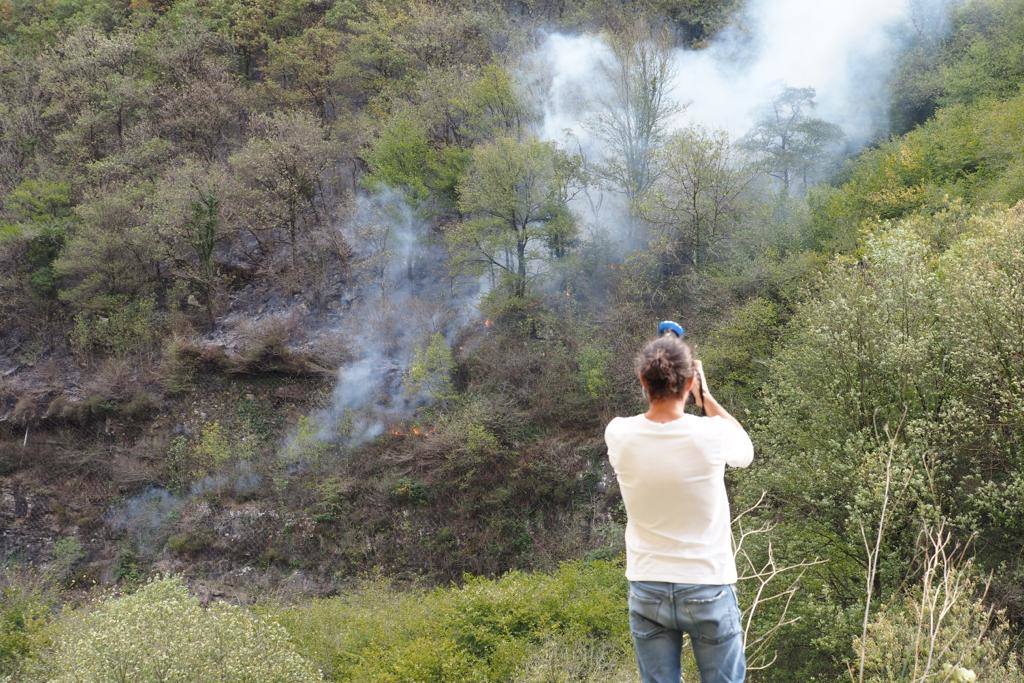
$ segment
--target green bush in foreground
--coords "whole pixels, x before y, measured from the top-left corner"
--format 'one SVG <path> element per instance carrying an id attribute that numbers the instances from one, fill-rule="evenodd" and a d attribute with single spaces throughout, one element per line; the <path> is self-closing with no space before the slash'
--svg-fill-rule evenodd
<path id="1" fill-rule="evenodd" d="M 566 563 L 553 573 L 510 573 L 497 580 L 471 578 L 463 587 L 397 591 L 375 581 L 355 592 L 277 611 L 272 616 L 287 628 L 300 652 L 318 665 L 331 680 L 396 682 L 431 681 L 503 681 L 620 680 L 620 674 L 633 666 L 626 613 L 626 584 L 620 564 L 604 561 Z"/>
<path id="2" fill-rule="evenodd" d="M 294 651 L 284 630 L 276 624 L 262 620 L 244 608 L 218 603 L 205 610 L 177 577 L 152 580 L 133 594 L 105 601 L 86 613 L 70 613 L 57 621 L 51 634 L 52 650 L 42 653 L 28 677 L 57 682 L 130 681 L 134 683 L 192 681 L 257 681 L 302 682 L 323 680 L 318 670 Z"/>
<path id="3" fill-rule="evenodd" d="M 19 582 L 12 576 L 0 574 L 0 681 L 6 680 L 3 676 L 15 673 L 19 661 L 30 653 L 35 639 L 44 628 L 50 614 L 50 596 L 37 586 Z"/>
<path id="4" fill-rule="evenodd" d="M 265 605 L 252 610 L 220 603 L 203 609 L 178 577 L 152 580 L 132 595 L 110 599 L 60 616 L 46 626 L 47 613 L 40 613 L 30 639 L 16 640 L 17 650 L 0 673 L 0 680 L 76 682 L 275 681 L 342 681 L 384 683 L 479 683 L 495 681 L 525 683 L 622 683 L 636 681 L 636 667 L 628 629 L 625 582 L 621 561 L 571 561 L 548 573 L 511 572 L 499 578 L 466 577 L 464 585 L 427 589 L 390 587 L 383 579 L 371 580 L 339 596 L 285 606 Z M 1001 614 L 994 614 L 977 598 L 973 576 L 954 569 L 933 568 L 919 587 L 901 592 L 874 610 L 865 640 L 854 638 L 850 662 L 854 671 L 863 646 L 865 681 L 939 680 L 1024 682 L 1011 632 Z M 759 680 L 791 680 L 791 665 L 779 663 L 757 674 Z M 688 645 L 684 649 L 684 681 L 699 677 Z M 797 654 L 814 652 L 808 644 L 790 644 Z M 846 675 L 825 675 L 814 680 L 847 680 Z M 29 664 L 18 669 L 18 660 L 27 656 Z"/>
<path id="5" fill-rule="evenodd" d="M 1014 647 L 1011 633 L 1002 616 L 971 596 L 944 604 L 940 598 L 935 606 L 923 599 L 919 589 L 884 607 L 869 625 L 866 643 L 866 680 L 873 682 L 898 681 L 946 680 L 955 683 L 969 683 L 973 681 L 999 681 L 1003 683 L 1021 683 L 1024 679 Z M 854 644 L 856 650 L 860 645 L 859 637 Z"/>

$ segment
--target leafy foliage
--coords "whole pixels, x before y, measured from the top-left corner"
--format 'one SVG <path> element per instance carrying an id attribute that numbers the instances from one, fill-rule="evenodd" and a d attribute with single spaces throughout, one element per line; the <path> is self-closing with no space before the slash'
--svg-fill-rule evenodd
<path id="1" fill-rule="evenodd" d="M 519 141 L 504 137 L 475 149 L 471 164 L 459 187 L 459 207 L 470 218 L 450 234 L 450 244 L 456 251 L 457 263 L 480 270 L 495 269 L 504 274 L 515 297 L 525 296 L 532 275 L 530 265 L 532 261 L 564 257 L 575 238 L 576 224 L 566 204 L 578 179 L 579 160 L 548 143 L 536 140 Z"/>
<path id="2" fill-rule="evenodd" d="M 630 661 L 628 627 L 621 606 L 625 589 L 620 566 L 612 562 L 567 563 L 551 574 L 510 573 L 495 581 L 474 579 L 457 589 L 394 591 L 381 582 L 366 584 L 360 591 L 271 614 L 288 629 L 303 654 L 316 663 L 332 680 L 377 680 L 381 681 L 446 680 L 496 681 L 513 679 L 523 667 L 540 668 L 537 658 L 555 642 L 607 642 L 610 646 L 603 652 L 611 661 L 602 658 L 592 659 L 590 676 L 610 666 L 621 671 L 623 660 Z"/>
<path id="3" fill-rule="evenodd" d="M 240 607 L 219 603 L 205 609 L 189 593 L 179 578 L 164 578 L 150 581 L 130 595 L 109 600 L 86 614 L 68 614 L 54 624 L 52 635 L 53 648 L 41 656 L 37 669 L 39 679 L 58 681 L 85 680 L 186 681 L 216 677 L 228 681 L 262 680 L 299 681 L 322 680 L 319 672 L 295 652 L 282 628 L 252 615 Z"/>
<path id="4" fill-rule="evenodd" d="M 22 579 L 12 572 L 4 571 L 0 578 L 0 642 L 0 677 L 9 676 L 16 673 L 21 663 L 35 648 L 50 618 L 52 595 L 48 595 L 45 588 Z"/>
<path id="5" fill-rule="evenodd" d="M 741 142 L 742 146 L 754 154 L 767 171 L 779 184 L 781 196 L 786 199 L 794 187 L 802 187 L 805 191 L 821 172 L 829 157 L 833 156 L 843 136 L 839 127 L 826 121 L 811 116 L 810 112 L 814 106 L 815 89 L 787 87 L 773 99 L 759 121 Z"/>
<path id="6" fill-rule="evenodd" d="M 891 118 L 898 131 L 837 169 L 838 131 L 813 115 L 814 91 L 784 88 L 740 145 L 703 129 L 668 134 L 670 51 L 677 43 L 705 41 L 738 7 L 734 1 L 683 0 L 454 3 L 286 0 L 0 0 L 0 336 L 4 341 L 0 400 L 2 471 L 22 474 L 63 462 L 88 497 L 155 479 L 186 497 L 198 480 L 251 459 L 272 484 L 244 495 L 268 525 L 244 552 L 226 548 L 211 526 L 175 530 L 167 545 L 175 560 L 259 558 L 269 571 L 294 565 L 330 586 L 374 566 L 404 577 L 463 582 L 458 588 L 398 590 L 379 582 L 311 605 L 266 610 L 290 635 L 238 608 L 201 609 L 178 580 L 157 580 L 137 592 L 52 619 L 50 596 L 5 585 L 0 617 L 0 675 L 21 676 L 28 661 L 40 677 L 110 678 L 112 666 L 139 667 L 133 678 L 157 677 L 164 664 L 201 679 L 226 655 L 229 678 L 316 680 L 317 672 L 295 649 L 339 680 L 614 680 L 634 673 L 623 612 L 621 568 L 611 563 L 569 563 L 545 574 L 502 573 L 511 568 L 555 568 L 564 557 L 617 555 L 624 514 L 599 444 L 605 418 L 641 409 L 630 360 L 656 318 L 685 319 L 718 397 L 753 429 L 759 455 L 753 469 L 729 476 L 730 496 L 740 508 L 766 495 L 749 522 L 773 525 L 772 541 L 747 545 L 753 561 L 822 561 L 804 574 L 766 680 L 846 680 L 856 653 L 864 647 L 867 678 L 901 679 L 923 651 L 903 637 L 922 615 L 918 530 L 943 519 L 993 577 L 990 592 L 957 602 L 936 639 L 945 678 L 1016 680 L 1020 664 L 1011 651 L 1024 617 L 1020 540 L 1024 525 L 1023 278 L 1024 10 L 1010 0 L 970 0 L 943 14 L 911 2 L 912 30 L 892 82 Z M 328 338 L 361 283 L 360 246 L 336 229 L 366 192 L 401 198 L 419 223 L 437 277 L 488 279 L 479 322 L 421 339 L 394 390 L 435 399 L 374 441 L 352 450 L 326 440 L 314 412 L 317 393 L 295 376 L 331 374 L 307 356 L 306 330 Z M 540 26 L 604 31 L 619 62 L 605 70 L 612 94 L 590 131 L 609 153 L 587 161 L 534 136 L 538 104 L 518 85 L 517 60 Z M 86 564 L 127 585 L 144 579 L 150 557 L 122 539 L 119 558 L 79 560 L 96 549 L 69 536 L 53 548 L 53 571 L 69 577 Z M 598 183 L 625 196 L 631 252 L 578 222 L 570 205 Z M 879 523 L 883 500 L 890 510 L 867 611 L 864 539 Z M 245 381 L 267 384 L 226 412 L 210 395 Z M 58 519 L 88 525 L 80 504 L 61 490 Z M 70 452 L 56 457 L 36 435 L 51 426 Z M 203 497 L 213 516 L 228 496 Z"/>
<path id="7" fill-rule="evenodd" d="M 1023 251 L 1020 208 L 978 216 L 964 223 L 956 211 L 877 227 L 857 260 L 838 258 L 823 278 L 818 296 L 800 307 L 773 362 L 765 393 L 767 410 L 757 432 L 763 463 L 741 482 L 751 496 L 764 488 L 775 502 L 777 514 L 828 542 L 833 559 L 820 590 L 848 604 L 857 599 L 856 578 L 862 570 L 842 557 L 858 553 L 853 529 L 876 524 L 880 500 L 880 450 L 885 432 L 898 431 L 903 445 L 896 466 L 901 487 L 891 503 L 899 512 L 888 534 L 882 588 L 895 591 L 909 567 L 918 525 L 941 518 L 954 520 L 963 533 L 976 534 L 980 560 L 991 569 L 1009 561 L 1007 579 L 1016 574 L 1003 529 L 1020 527 L 1016 500 L 1020 426 L 1010 405 L 1021 402 L 1017 343 L 1007 333 L 1024 309 L 1016 291 Z M 808 510 L 816 511 L 813 522 L 805 518 Z"/>

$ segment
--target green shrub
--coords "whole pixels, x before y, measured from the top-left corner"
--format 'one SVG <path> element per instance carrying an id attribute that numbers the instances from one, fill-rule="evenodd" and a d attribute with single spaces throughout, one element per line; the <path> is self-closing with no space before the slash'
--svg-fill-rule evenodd
<path id="1" fill-rule="evenodd" d="M 579 351 L 577 359 L 578 367 L 578 380 L 583 390 L 590 398 L 595 399 L 607 398 L 611 390 L 611 381 L 609 375 L 609 368 L 612 358 L 611 352 L 596 345 L 588 344 Z"/>
<path id="2" fill-rule="evenodd" d="M 40 587 L 13 573 L 5 572 L 0 575 L 0 680 L 17 672 L 20 663 L 31 654 L 50 618 L 52 598 Z"/>
<path id="3" fill-rule="evenodd" d="M 218 603 L 204 610 L 178 577 L 153 579 L 131 595 L 109 599 L 88 611 L 70 613 L 57 622 L 51 635 L 53 648 L 41 656 L 33 675 L 50 681 L 111 681 L 156 682 L 213 680 L 226 681 L 322 681 L 321 673 L 294 651 L 284 630 L 279 626 L 261 619 L 241 607 Z"/>
<path id="4" fill-rule="evenodd" d="M 103 313 L 89 312 L 84 311 L 75 316 L 75 324 L 71 334 L 71 345 L 75 352 L 81 355 L 99 354 L 104 355 L 123 356 L 152 349 L 161 334 L 154 298 L 144 297 L 138 299 L 119 302 Z"/>
<path id="5" fill-rule="evenodd" d="M 295 429 L 280 452 L 279 457 L 282 462 L 287 464 L 301 462 L 317 464 L 328 454 L 330 447 L 320 436 L 321 427 L 316 419 L 303 414 L 299 419 Z"/>
<path id="6" fill-rule="evenodd" d="M 183 490 L 194 479 L 195 469 L 193 458 L 193 452 L 190 446 L 188 437 L 184 435 L 179 435 L 170 440 L 166 454 L 165 465 L 168 479 L 173 487 L 178 490 Z"/>
<path id="7" fill-rule="evenodd" d="M 167 451 L 165 465 L 167 474 L 172 484 L 179 489 L 185 488 L 190 482 L 216 471 L 233 462 L 249 460 L 255 455 L 258 437 L 239 429 L 231 431 L 215 420 L 203 425 L 198 439 L 193 444 L 187 436 L 180 435 L 171 440 Z"/>
<path id="8" fill-rule="evenodd" d="M 416 349 L 405 382 L 405 390 L 412 395 L 425 395 L 436 401 L 451 401 L 455 395 L 451 377 L 455 364 L 451 350 L 442 334 L 434 333 L 425 346 Z"/>
<path id="9" fill-rule="evenodd" d="M 132 547 L 126 542 L 122 542 L 117 553 L 114 569 L 114 577 L 116 581 L 126 585 L 134 585 L 139 583 L 142 578 L 142 569 L 140 566 L 139 559 Z"/>
<path id="10" fill-rule="evenodd" d="M 391 491 L 392 497 L 396 504 L 418 504 L 425 501 L 427 494 L 426 488 L 421 482 L 405 477 L 401 477 L 394 485 Z"/>
<path id="11" fill-rule="evenodd" d="M 740 419 L 749 414 L 756 402 L 756 392 L 763 384 L 766 378 L 768 365 L 779 330 L 779 307 L 771 301 L 761 297 L 756 297 L 734 308 L 710 334 L 699 351 L 708 376 L 713 377 L 715 394 Z"/>
<path id="12" fill-rule="evenodd" d="M 213 532 L 207 529 L 191 529 L 183 532 L 171 535 L 167 541 L 167 548 L 172 552 L 181 555 L 185 555 L 194 556 L 199 554 L 211 546 L 216 539 Z"/>
<path id="13" fill-rule="evenodd" d="M 896 219 L 915 213 L 929 215 L 946 209 L 957 200 L 972 203 L 995 202 L 1011 205 L 1024 198 L 1024 171 L 1019 154 L 1013 153 L 1024 142 L 1024 129 L 1020 124 L 1024 110 L 1024 96 L 1019 95 L 1005 101 L 981 100 L 969 105 L 955 105 L 939 110 L 933 118 L 909 133 L 861 154 L 850 166 L 846 180 L 838 187 L 820 187 L 810 193 L 809 200 L 812 211 L 812 229 L 819 243 L 847 250 L 853 249 L 864 225 L 879 219 Z"/>
<path id="14" fill-rule="evenodd" d="M 234 453 L 233 442 L 226 433 L 218 421 L 212 421 L 203 426 L 199 442 L 196 447 L 196 456 L 210 469 L 216 469 L 231 460 Z"/>
<path id="15" fill-rule="evenodd" d="M 941 90 L 940 103 L 969 102 L 985 96 L 1009 97 L 1019 92 L 1019 85 L 1024 74 L 1024 8 L 1019 3 L 1005 0 L 976 0 L 952 6 L 952 21 L 954 25 L 944 56 L 937 69 L 940 75 Z"/>
<path id="16" fill-rule="evenodd" d="M 865 645 L 865 678 L 870 681 L 941 680 L 963 683 L 974 681 L 999 681 L 1003 683 L 1021 683 L 1024 679 L 1020 654 L 1015 647 L 1013 635 L 1001 613 L 994 612 L 970 591 L 958 596 L 945 589 L 958 583 L 961 577 L 945 576 L 933 586 L 927 598 L 923 600 L 921 587 L 899 596 L 877 614 L 869 625 Z M 860 638 L 854 641 L 854 649 L 859 652 Z M 934 624 L 934 632 L 928 632 Z"/>
<path id="17" fill-rule="evenodd" d="M 76 564 L 86 555 L 81 543 L 75 536 L 68 536 L 55 541 L 53 549 L 53 556 L 50 568 L 50 574 L 55 581 L 63 582 L 72 578 L 72 571 Z"/>
<path id="18" fill-rule="evenodd" d="M 775 547 L 780 556 L 826 558 L 828 570 L 810 569 L 793 605 L 809 637 L 807 643 L 791 642 L 792 652 L 813 652 L 804 665 L 829 662 L 836 673 L 858 627 L 847 606 L 863 602 L 863 569 L 861 527 L 877 528 L 887 454 L 893 453 L 893 488 L 878 580 L 879 594 L 891 595 L 902 589 L 908 573 L 914 571 L 915 538 L 922 522 L 948 518 L 962 535 L 977 534 L 980 566 L 993 572 L 994 593 L 1019 597 L 1020 540 L 1024 525 L 1021 434 L 1024 429 L 1024 342 L 1019 332 L 1024 324 L 1024 206 L 964 218 L 957 210 L 876 225 L 856 258 L 837 258 L 817 287 L 816 295 L 798 308 L 773 359 L 762 396 L 763 418 L 753 431 L 759 454 L 752 469 L 736 474 L 738 507 L 766 492 L 772 502 L 772 519 L 786 539 Z M 886 432 L 899 435 L 891 450 Z M 806 679 L 827 672 L 804 670 Z"/>
<path id="19" fill-rule="evenodd" d="M 630 649 L 625 603 L 626 585 L 619 562 L 567 562 L 552 573 L 511 572 L 496 580 L 472 578 L 460 588 L 393 590 L 379 580 L 366 583 L 359 590 L 304 605 L 277 610 L 267 609 L 275 620 L 284 625 L 295 640 L 298 651 L 318 664 L 331 680 L 358 681 L 510 681 L 526 670 L 538 675 L 548 669 L 539 658 L 551 658 L 552 639 L 561 639 L 582 651 L 592 651 L 592 671 L 619 670 Z M 546 645 L 547 654 L 537 654 Z"/>

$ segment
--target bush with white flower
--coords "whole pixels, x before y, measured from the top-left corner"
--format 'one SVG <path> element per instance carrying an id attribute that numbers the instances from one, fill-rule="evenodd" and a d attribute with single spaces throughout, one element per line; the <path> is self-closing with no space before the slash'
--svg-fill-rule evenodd
<path id="1" fill-rule="evenodd" d="M 267 681 L 304 683 L 323 680 L 321 673 L 294 650 L 286 632 L 281 626 L 260 618 L 245 608 L 219 602 L 205 609 L 177 576 L 153 579 L 133 594 L 111 599 L 84 613 L 69 613 L 55 624 L 51 640 L 53 647 L 41 656 L 32 676 L 51 681 L 74 683 L 120 681 L 135 683 L 203 681 Z"/>

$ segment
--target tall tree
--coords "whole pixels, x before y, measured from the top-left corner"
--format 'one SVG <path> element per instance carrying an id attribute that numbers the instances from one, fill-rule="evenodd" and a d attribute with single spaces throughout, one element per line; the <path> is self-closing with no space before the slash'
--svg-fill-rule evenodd
<path id="1" fill-rule="evenodd" d="M 312 105 L 326 121 L 333 121 L 338 114 L 340 85 L 336 65 L 341 50 L 342 34 L 327 27 L 318 25 L 308 29 L 298 36 L 289 36 L 271 44 L 269 48 L 269 61 L 265 70 L 268 80 L 266 87 L 277 101 L 294 105 Z"/>
<path id="2" fill-rule="evenodd" d="M 505 136 L 474 149 L 471 165 L 459 185 L 459 207 L 469 217 L 448 235 L 458 265 L 464 267 L 491 268 L 503 272 L 510 283 L 512 294 L 520 297 L 526 294 L 530 276 L 530 262 L 563 255 L 565 246 L 575 229 L 575 223 L 567 205 L 575 189 L 580 163 L 578 158 L 558 150 L 553 144 L 536 140 L 519 141 Z"/>
<path id="3" fill-rule="evenodd" d="M 145 227 L 145 211 L 148 199 L 153 193 L 154 183 L 144 180 L 91 190 L 75 208 L 76 220 L 61 254 L 54 262 L 54 269 L 60 280 L 60 297 L 77 309 L 103 315 L 116 310 L 128 301 L 133 301 L 154 293 L 164 284 L 158 240 L 152 231 Z"/>
<path id="4" fill-rule="evenodd" d="M 607 144 L 609 153 L 599 168 L 599 174 L 616 189 L 625 195 L 632 209 L 636 209 L 636 203 L 658 176 L 655 153 L 665 140 L 667 120 L 679 110 L 680 106 L 669 98 L 668 92 L 673 74 L 670 37 L 666 31 L 656 31 L 639 21 L 610 40 L 614 58 L 602 65 L 603 76 L 611 87 L 608 95 L 600 104 L 600 111 L 589 123 L 592 132 Z"/>
<path id="5" fill-rule="evenodd" d="M 787 87 L 773 99 L 756 125 L 741 142 L 741 146 L 753 155 L 762 164 L 764 171 L 778 182 L 782 199 L 788 198 L 795 185 L 804 191 L 816 178 L 815 174 L 825 166 L 832 156 L 829 152 L 836 149 L 843 139 L 843 133 L 838 126 L 810 115 L 815 106 L 815 90 L 811 88 L 797 88 Z"/>
<path id="6" fill-rule="evenodd" d="M 710 133 L 698 127 L 674 134 L 658 152 L 657 162 L 662 170 L 661 174 L 646 194 L 640 207 L 641 215 L 655 227 L 653 247 L 679 264 L 696 265 L 704 262 L 718 245 L 738 225 L 743 214 L 744 194 L 755 176 L 755 170 L 740 157 L 724 132 Z"/>
<path id="7" fill-rule="evenodd" d="M 506 69 L 494 64 L 483 66 L 478 75 L 463 92 L 455 95 L 455 100 L 464 117 L 459 131 L 462 136 L 476 142 L 503 136 L 521 138 L 535 113 L 520 94 L 514 78 Z"/>
<path id="8" fill-rule="evenodd" d="M 221 164 L 209 165 L 189 162 L 172 169 L 162 177 L 147 207 L 147 227 L 151 228 L 160 239 L 163 259 L 166 263 L 165 271 L 176 281 L 183 284 L 189 295 L 198 294 L 205 309 L 208 324 L 212 327 L 216 319 L 224 283 L 217 257 L 218 248 L 230 241 L 231 216 L 224 215 L 231 202 L 224 201 L 228 186 L 225 167 Z"/>
<path id="9" fill-rule="evenodd" d="M 20 320 L 34 325 L 40 319 L 55 318 L 59 310 L 56 304 L 57 279 L 53 264 L 63 247 L 68 229 L 72 221 L 71 191 L 69 183 L 37 179 L 31 179 L 22 182 L 4 198 L 4 207 L 0 217 L 0 292 L 0 319 Z"/>
<path id="10" fill-rule="evenodd" d="M 322 178 L 333 158 L 333 144 L 327 139 L 326 130 L 315 115 L 300 110 L 257 116 L 252 123 L 252 136 L 244 147 L 229 159 L 242 185 L 241 194 L 236 200 L 248 206 L 248 229 L 258 241 L 263 234 L 275 239 L 278 234 L 283 234 L 290 248 L 292 267 L 297 265 L 300 238 L 325 219 L 324 213 L 318 205 Z"/>
<path id="11" fill-rule="evenodd" d="M 176 148 L 209 161 L 226 158 L 231 143 L 241 139 L 244 101 L 244 94 L 229 57 L 229 47 L 225 40 L 195 20 L 188 20 L 167 29 L 155 28 L 152 40 L 148 41 L 146 59 L 155 78 L 155 96 L 158 107 L 146 113 L 155 120 L 152 132 L 173 143 Z"/>
<path id="12" fill-rule="evenodd" d="M 59 152 L 68 159 L 88 163 L 120 151 L 137 137 L 135 128 L 141 125 L 146 111 L 154 105 L 152 82 L 144 76 L 143 56 L 138 35 L 127 30 L 108 35 L 89 27 L 82 27 L 44 54 L 40 82 L 50 101 L 44 112 L 45 122 L 52 130 L 59 131 L 55 137 Z"/>

